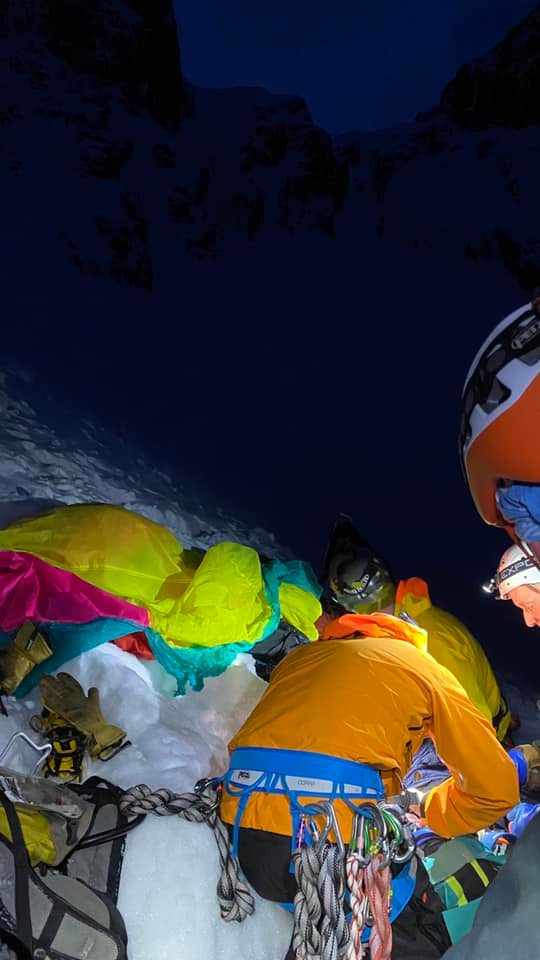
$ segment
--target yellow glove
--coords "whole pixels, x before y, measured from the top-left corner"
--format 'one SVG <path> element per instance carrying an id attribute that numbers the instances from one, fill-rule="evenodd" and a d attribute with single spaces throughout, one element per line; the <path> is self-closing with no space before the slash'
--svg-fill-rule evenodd
<path id="1" fill-rule="evenodd" d="M 52 655 L 52 651 L 44 637 L 33 623 L 28 620 L 19 630 L 8 646 L 0 651 L 0 692 L 11 695 L 34 667 Z"/>
<path id="2" fill-rule="evenodd" d="M 43 676 L 40 681 L 40 687 L 43 705 L 48 710 L 57 715 L 83 733 L 88 739 L 88 750 L 92 758 L 105 760 L 119 748 L 126 736 L 125 731 L 107 722 L 101 712 L 98 688 L 92 687 L 86 696 L 80 684 L 68 673 L 60 673 L 56 676 Z"/>

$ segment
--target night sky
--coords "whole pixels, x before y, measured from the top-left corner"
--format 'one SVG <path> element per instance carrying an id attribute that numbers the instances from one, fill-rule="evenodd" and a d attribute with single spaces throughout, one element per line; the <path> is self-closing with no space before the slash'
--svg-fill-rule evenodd
<path id="1" fill-rule="evenodd" d="M 490 576 L 508 538 L 480 523 L 461 475 L 457 453 L 460 389 L 474 353 L 496 321 L 527 299 L 510 276 L 496 305 L 483 303 L 484 280 L 472 278 L 467 302 L 452 301 L 453 280 L 443 264 L 429 264 L 429 287 L 421 274 L 400 276 L 399 298 L 386 300 L 393 288 L 390 263 L 364 296 L 360 276 L 351 296 L 351 282 L 360 270 L 353 250 L 349 262 L 340 263 L 341 276 L 284 263 L 262 264 L 270 279 L 270 293 L 261 298 L 249 265 L 224 258 L 220 284 L 193 263 L 171 294 L 166 315 L 154 316 L 149 302 L 145 324 L 129 304 L 97 281 L 88 281 L 88 298 L 70 303 L 65 290 L 37 313 L 38 323 L 31 336 L 18 321 L 4 331 L 4 349 L 35 374 L 33 391 L 51 390 L 63 405 L 66 428 L 85 414 L 139 446 L 155 463 L 188 479 L 213 501 L 249 523 L 275 531 L 277 539 L 319 569 L 332 520 L 340 510 L 350 513 L 364 535 L 386 556 L 397 576 L 424 576 L 432 583 L 435 600 L 466 620 L 509 675 L 508 638 L 521 638 L 517 672 L 523 671 L 535 649 L 534 637 L 519 626 L 518 613 L 481 595 L 479 584 Z M 528 0 L 492 0 L 487 18 L 485 0 L 355 3 L 339 0 L 257 1 L 178 0 L 183 66 L 188 79 L 205 86 L 254 85 L 305 96 L 317 122 L 332 131 L 377 128 L 405 121 L 433 105 L 457 68 L 471 56 L 484 54 L 534 4 Z M 369 333 L 384 304 L 391 332 L 384 355 L 373 351 Z M 318 302 L 315 316 L 305 310 L 305 290 L 309 285 Z M 441 397 L 438 383 L 444 366 L 446 393 Z M 402 419 L 405 385 L 409 419 Z M 433 277 L 440 268 L 442 298 Z M 18 302 L 12 316 L 25 315 Z"/>
<path id="2" fill-rule="evenodd" d="M 484 53 L 501 40 L 506 31 L 534 8 L 534 0 L 420 0 L 387 0 L 383 3 L 363 0 L 230 0 L 175 0 L 186 76 L 202 86 L 262 86 L 276 93 L 293 93 L 305 97 L 316 123 L 334 133 L 384 128 L 412 119 L 418 112 L 433 107 L 446 84 L 465 61 Z"/>

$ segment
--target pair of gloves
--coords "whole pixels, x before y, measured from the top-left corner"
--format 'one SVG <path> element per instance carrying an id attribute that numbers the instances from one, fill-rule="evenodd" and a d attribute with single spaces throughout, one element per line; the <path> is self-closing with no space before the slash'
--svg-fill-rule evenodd
<path id="1" fill-rule="evenodd" d="M 59 717 L 82 733 L 87 738 L 87 748 L 92 759 L 106 760 L 119 748 L 126 736 L 125 731 L 106 721 L 102 714 L 97 687 L 91 687 L 86 696 L 82 687 L 69 673 L 59 673 L 57 677 L 49 676 L 42 677 L 39 684 L 44 708 L 51 717 L 40 718 L 40 728 L 44 733 L 54 721 L 54 717 Z M 44 636 L 32 622 L 26 621 L 8 646 L 0 650 L 0 693 L 11 695 L 34 668 L 52 655 L 52 651 Z"/>
<path id="2" fill-rule="evenodd" d="M 87 740 L 87 748 L 92 759 L 107 759 L 120 747 L 126 736 L 125 731 L 107 722 L 102 715 L 97 687 L 91 688 L 86 696 L 80 684 L 69 674 L 61 673 L 56 676 L 43 676 L 40 681 L 40 687 L 43 705 L 49 717 L 40 718 L 39 728 L 44 732 L 54 723 L 54 717 L 58 717 L 81 732 Z M 0 693 L 11 695 L 34 668 L 52 655 L 52 651 L 44 636 L 32 622 L 28 621 L 20 628 L 10 644 L 0 651 Z"/>

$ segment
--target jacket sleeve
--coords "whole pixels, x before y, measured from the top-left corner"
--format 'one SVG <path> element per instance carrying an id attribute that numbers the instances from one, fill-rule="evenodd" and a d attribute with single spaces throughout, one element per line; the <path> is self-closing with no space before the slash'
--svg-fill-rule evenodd
<path id="1" fill-rule="evenodd" d="M 432 710 L 430 732 L 439 754 L 453 775 L 429 793 L 424 804 L 427 824 L 440 835 L 448 837 L 477 831 L 495 822 L 519 801 L 519 789 L 517 773 L 513 762 L 498 742 L 494 729 L 469 699 L 464 690 L 448 671 L 438 666 L 431 688 Z"/>

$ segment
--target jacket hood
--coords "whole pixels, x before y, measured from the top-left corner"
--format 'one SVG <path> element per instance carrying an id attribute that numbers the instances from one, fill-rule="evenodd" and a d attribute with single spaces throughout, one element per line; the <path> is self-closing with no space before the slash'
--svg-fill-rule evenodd
<path id="1" fill-rule="evenodd" d="M 325 626 L 322 633 L 321 639 L 345 638 L 357 634 L 369 637 L 389 637 L 406 641 L 410 643 L 423 652 L 427 651 L 427 632 L 416 625 L 389 614 L 377 612 L 372 614 L 347 614 L 335 619 Z"/>
<path id="2" fill-rule="evenodd" d="M 431 608 L 432 604 L 427 583 L 423 579 L 415 577 L 400 581 L 397 587 L 395 599 L 395 606 L 394 610 L 396 616 L 404 610 L 408 614 L 414 619 L 420 616 Z"/>

